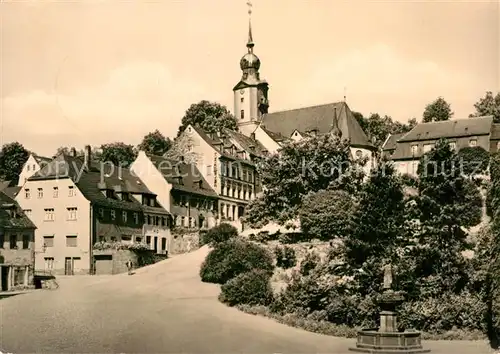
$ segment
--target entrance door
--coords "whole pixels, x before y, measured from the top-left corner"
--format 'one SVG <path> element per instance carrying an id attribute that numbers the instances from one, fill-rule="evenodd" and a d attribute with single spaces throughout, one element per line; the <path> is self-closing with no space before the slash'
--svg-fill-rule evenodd
<path id="1" fill-rule="evenodd" d="M 158 245 L 158 238 L 156 235 L 154 238 L 154 252 L 157 253 Z"/>
<path id="2" fill-rule="evenodd" d="M 3 267 L 0 267 L 1 271 L 1 290 L 3 291 L 7 291 L 8 289 L 8 283 L 9 267 L 5 266 L 1 266 Z"/>
<path id="3" fill-rule="evenodd" d="M 73 259 L 70 257 L 66 257 L 65 260 L 65 275 L 73 275 L 73 264 L 74 266 Z"/>

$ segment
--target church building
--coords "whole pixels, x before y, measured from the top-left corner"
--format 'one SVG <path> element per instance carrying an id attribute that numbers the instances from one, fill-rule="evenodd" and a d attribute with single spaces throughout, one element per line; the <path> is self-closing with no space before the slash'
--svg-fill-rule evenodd
<path id="1" fill-rule="evenodd" d="M 251 24 L 249 22 L 249 29 L 247 47 L 247 53 L 240 59 L 240 67 L 242 71 L 242 77 L 233 89 L 234 95 L 234 113 L 238 123 L 238 127 L 241 133 L 256 140 L 261 144 L 271 153 L 276 152 L 284 142 L 292 140 L 297 141 L 318 134 L 337 134 L 343 139 L 349 139 L 353 158 L 367 157 L 368 161 L 364 169 L 368 173 L 375 163 L 374 157 L 375 147 L 368 138 L 345 101 L 269 113 L 269 84 L 260 77 L 259 71 L 261 64 L 260 59 L 255 55 Z"/>

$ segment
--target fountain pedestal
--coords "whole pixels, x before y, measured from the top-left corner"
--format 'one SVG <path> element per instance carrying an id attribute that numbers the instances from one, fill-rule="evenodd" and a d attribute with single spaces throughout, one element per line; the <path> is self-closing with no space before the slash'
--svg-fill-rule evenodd
<path id="1" fill-rule="evenodd" d="M 356 352 L 378 354 L 412 354 L 429 353 L 430 349 L 423 349 L 421 342 L 421 333 L 417 331 L 406 330 L 398 332 L 396 307 L 404 301 L 403 293 L 393 291 L 390 286 L 392 282 L 392 275 L 390 281 L 384 284 L 384 291 L 377 301 L 381 308 L 380 317 L 380 323 L 379 328 L 365 329 L 358 331 L 357 338 L 356 347 L 348 350 Z"/>

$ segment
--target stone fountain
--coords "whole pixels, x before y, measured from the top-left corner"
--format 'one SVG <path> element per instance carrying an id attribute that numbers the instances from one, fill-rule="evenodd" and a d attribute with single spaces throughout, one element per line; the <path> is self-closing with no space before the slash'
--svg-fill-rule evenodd
<path id="1" fill-rule="evenodd" d="M 356 347 L 348 350 L 356 352 L 378 354 L 412 354 L 429 353 L 430 349 L 423 349 L 421 342 L 421 332 L 410 330 L 398 331 L 396 307 L 404 302 L 404 292 L 397 292 L 392 289 L 393 273 L 392 265 L 390 264 L 384 266 L 384 273 L 383 292 L 378 299 L 378 303 L 381 309 L 380 316 L 380 328 L 364 329 L 358 332 L 357 337 Z"/>

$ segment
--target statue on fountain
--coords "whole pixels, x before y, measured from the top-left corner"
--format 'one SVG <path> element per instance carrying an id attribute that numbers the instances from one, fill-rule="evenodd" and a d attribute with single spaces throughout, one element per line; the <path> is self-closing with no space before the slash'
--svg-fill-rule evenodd
<path id="1" fill-rule="evenodd" d="M 428 353 L 431 351 L 423 348 L 421 344 L 421 336 L 420 332 L 414 331 L 399 331 L 397 324 L 397 315 L 396 308 L 404 302 L 404 292 L 393 290 L 394 277 L 394 269 L 391 263 L 388 263 L 382 267 L 383 272 L 382 293 L 378 299 L 378 305 L 381 307 L 380 316 L 379 328 L 364 329 L 358 332 L 356 348 L 348 348 L 352 351 L 368 353 L 376 353 L 407 354 Z"/>

